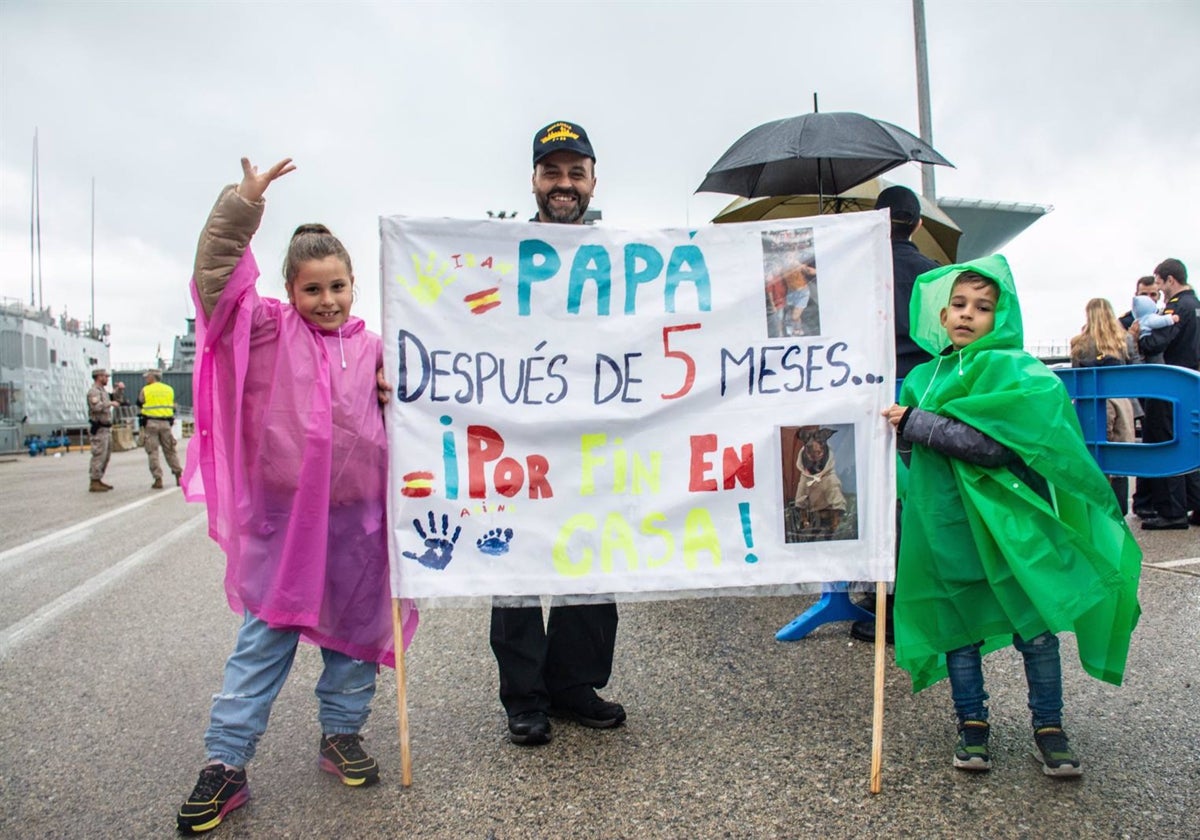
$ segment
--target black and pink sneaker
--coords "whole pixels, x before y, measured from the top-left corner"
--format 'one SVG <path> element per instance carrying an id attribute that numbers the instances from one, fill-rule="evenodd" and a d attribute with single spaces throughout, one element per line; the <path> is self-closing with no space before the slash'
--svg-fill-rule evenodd
<path id="1" fill-rule="evenodd" d="M 378 781 L 379 769 L 376 760 L 365 753 L 361 746 L 361 736 L 356 733 L 323 735 L 320 744 L 319 769 L 338 776 L 344 784 L 351 786 L 371 785 Z"/>
<path id="2" fill-rule="evenodd" d="M 219 763 L 207 765 L 203 768 L 194 789 L 177 814 L 177 828 L 183 834 L 195 834 L 205 832 L 217 827 L 228 814 L 248 801 L 250 796 L 245 769 L 233 769 Z"/>

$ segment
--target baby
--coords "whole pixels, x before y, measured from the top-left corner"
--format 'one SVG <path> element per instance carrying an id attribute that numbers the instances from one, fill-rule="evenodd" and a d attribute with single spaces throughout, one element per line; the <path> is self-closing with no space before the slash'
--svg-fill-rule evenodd
<path id="1" fill-rule="evenodd" d="M 1156 302 L 1150 296 L 1138 294 L 1134 296 L 1132 303 L 1131 310 L 1142 334 L 1146 334 L 1152 330 L 1170 326 L 1179 321 L 1179 316 L 1175 314 L 1158 314 Z"/>

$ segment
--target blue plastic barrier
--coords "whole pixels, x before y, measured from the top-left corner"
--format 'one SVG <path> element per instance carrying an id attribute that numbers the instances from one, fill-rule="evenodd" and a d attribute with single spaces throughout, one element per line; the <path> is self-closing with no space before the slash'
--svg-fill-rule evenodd
<path id="1" fill-rule="evenodd" d="M 1174 366 L 1158 365 L 1129 365 L 1056 370 L 1074 401 L 1087 447 L 1105 474 L 1144 477 L 1168 476 L 1200 469 L 1200 373 Z M 1172 402 L 1175 438 L 1158 444 L 1108 442 L 1106 398 L 1147 397 Z M 851 601 L 845 583 L 834 583 L 824 591 L 819 601 L 776 633 L 777 641 L 797 641 L 825 623 L 850 620 L 873 620 L 874 616 Z"/>
<path id="2" fill-rule="evenodd" d="M 1056 370 L 1074 401 L 1086 444 L 1105 474 L 1143 477 L 1169 476 L 1200 469 L 1200 373 L 1175 366 L 1157 365 L 1130 365 L 1122 366 L 1062 369 Z M 1106 438 L 1107 428 L 1105 398 L 1147 397 L 1172 402 L 1173 408 L 1175 438 L 1167 442 L 1146 444 L 1109 442 Z"/>
<path id="3" fill-rule="evenodd" d="M 820 599 L 807 610 L 778 631 L 775 638 L 779 641 L 795 641 L 803 638 L 818 627 L 824 624 L 839 621 L 873 621 L 875 615 L 860 607 L 850 600 L 845 583 L 838 583 L 830 585 L 835 588 L 824 590 Z"/>

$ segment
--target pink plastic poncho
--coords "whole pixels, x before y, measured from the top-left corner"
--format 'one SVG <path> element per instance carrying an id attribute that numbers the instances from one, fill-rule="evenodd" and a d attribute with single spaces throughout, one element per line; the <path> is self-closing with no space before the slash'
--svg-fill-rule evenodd
<path id="1" fill-rule="evenodd" d="M 207 503 L 210 535 L 227 554 L 225 587 L 230 607 L 238 613 L 248 610 L 274 628 L 296 630 L 308 641 L 365 661 L 395 666 L 386 529 L 386 434 L 376 395 L 376 372 L 381 363 L 382 341 L 351 316 L 338 332 L 327 332 L 304 320 L 291 306 L 256 294 L 257 264 L 247 248 L 207 319 L 193 280 L 191 288 L 197 311 L 197 357 L 193 374 L 196 432 L 189 442 L 183 485 L 186 499 Z M 404 645 L 409 644 L 417 624 L 417 611 L 407 599 L 401 605 Z"/>

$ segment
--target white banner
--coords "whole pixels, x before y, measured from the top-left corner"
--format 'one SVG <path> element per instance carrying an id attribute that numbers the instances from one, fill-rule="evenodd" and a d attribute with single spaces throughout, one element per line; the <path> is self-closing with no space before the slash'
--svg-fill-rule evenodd
<path id="1" fill-rule="evenodd" d="M 871 212 L 675 230 L 626 230 L 593 226 L 394 218 L 381 218 L 385 373 L 395 390 L 388 412 L 393 592 L 408 597 L 673 592 L 848 580 L 893 579 L 895 438 L 879 413 L 895 401 L 891 267 L 887 215 Z"/>

